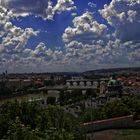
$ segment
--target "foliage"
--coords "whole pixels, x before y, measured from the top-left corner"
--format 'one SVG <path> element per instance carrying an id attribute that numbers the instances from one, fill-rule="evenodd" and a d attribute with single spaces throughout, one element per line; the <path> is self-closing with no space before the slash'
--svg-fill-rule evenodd
<path id="1" fill-rule="evenodd" d="M 56 97 L 51 96 L 47 98 L 47 104 L 49 104 L 54 105 L 56 100 Z"/>
<path id="2" fill-rule="evenodd" d="M 60 100 L 60 105 L 65 105 L 78 102 L 84 100 L 85 100 L 92 97 L 96 97 L 96 92 L 93 90 L 92 89 L 88 89 L 84 95 L 82 92 L 83 91 L 79 89 L 75 89 L 75 90 L 70 91 L 72 92 L 62 90 L 60 93 L 59 102 Z"/>
<path id="3" fill-rule="evenodd" d="M 81 112 L 79 119 L 83 122 L 91 121 L 96 120 L 106 119 L 110 118 L 123 116 L 132 114 L 134 115 L 134 119 L 140 119 L 140 101 L 137 97 L 133 96 L 126 96 L 128 97 L 124 97 L 120 100 L 117 100 L 107 103 L 101 107 L 94 109 L 87 109 L 83 112 Z"/>
<path id="4" fill-rule="evenodd" d="M 0 96 L 12 95 L 10 94 L 12 93 L 11 90 L 6 86 L 6 82 L 2 81 L 0 83 Z"/>
<path id="5" fill-rule="evenodd" d="M 126 140 L 139 140 L 140 138 L 140 129 L 121 129 L 117 131 L 119 132 L 118 133 L 122 136 L 124 136 L 128 139 Z"/>
<path id="6" fill-rule="evenodd" d="M 55 84 L 54 80 L 45 80 L 44 83 L 45 86 L 54 86 Z"/>
<path id="7" fill-rule="evenodd" d="M 24 102 L 20 103 L 16 101 L 12 102 L 8 102 L 4 104 L 0 107 L 0 139 L 7 140 L 58 140 L 79 140 L 81 139 L 79 131 L 79 125 L 77 120 L 70 114 L 64 112 L 63 109 L 58 106 L 49 106 L 45 109 L 38 105 L 39 104 L 31 103 L 26 103 Z"/>
<path id="8" fill-rule="evenodd" d="M 85 96 L 88 98 L 89 97 L 97 97 L 97 91 L 94 89 L 88 89 L 86 92 Z"/>

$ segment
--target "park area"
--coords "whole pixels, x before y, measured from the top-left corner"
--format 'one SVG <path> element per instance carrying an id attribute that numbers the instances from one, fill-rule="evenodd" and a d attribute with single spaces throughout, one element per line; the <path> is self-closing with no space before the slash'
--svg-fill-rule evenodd
<path id="1" fill-rule="evenodd" d="M 104 131 L 96 132 L 93 134 L 94 140 L 140 140 L 140 129 L 121 129 L 117 130 L 108 130 Z"/>

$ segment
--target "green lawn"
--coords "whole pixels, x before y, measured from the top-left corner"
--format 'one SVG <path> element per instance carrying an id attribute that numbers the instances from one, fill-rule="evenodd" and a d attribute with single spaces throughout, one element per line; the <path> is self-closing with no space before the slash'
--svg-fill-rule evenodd
<path id="1" fill-rule="evenodd" d="M 140 129 L 120 129 L 122 130 L 118 130 L 118 133 L 123 136 L 127 138 L 129 140 L 140 140 Z"/>

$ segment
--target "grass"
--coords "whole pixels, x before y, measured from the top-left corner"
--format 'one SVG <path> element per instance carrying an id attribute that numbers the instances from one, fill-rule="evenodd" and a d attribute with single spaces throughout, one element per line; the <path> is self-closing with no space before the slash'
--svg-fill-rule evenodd
<path id="1" fill-rule="evenodd" d="M 129 140 L 140 140 L 140 129 L 122 129 L 118 130 L 118 133 L 123 136 L 127 138 Z"/>

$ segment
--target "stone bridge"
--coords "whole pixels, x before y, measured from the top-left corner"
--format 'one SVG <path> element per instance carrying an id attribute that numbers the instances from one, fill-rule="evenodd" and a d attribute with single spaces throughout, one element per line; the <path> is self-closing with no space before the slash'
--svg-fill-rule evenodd
<path id="1" fill-rule="evenodd" d="M 51 86 L 47 86 L 37 89 L 40 90 L 57 90 L 59 91 L 64 89 L 65 90 L 70 90 L 79 89 L 83 90 L 92 89 L 97 89 L 99 85 L 99 84 L 98 82 L 94 80 L 84 79 L 80 78 L 82 79 L 77 79 L 77 78 L 75 79 L 67 80 L 65 85 L 59 85 Z"/>
<path id="2" fill-rule="evenodd" d="M 54 90 L 58 90 L 59 91 L 64 89 L 65 90 L 71 90 L 78 89 L 82 90 L 93 89 L 97 89 L 97 86 L 93 85 L 89 86 L 91 85 L 86 86 L 78 85 L 68 85 L 70 86 L 66 85 L 62 85 L 58 86 L 50 86 L 42 87 L 37 90 L 41 91 Z"/>
<path id="3" fill-rule="evenodd" d="M 74 79 L 68 80 L 66 81 L 66 85 L 69 87 L 88 87 L 97 88 L 99 84 L 98 83 L 97 81 L 88 79 L 84 79 L 80 78 L 82 79 Z"/>

